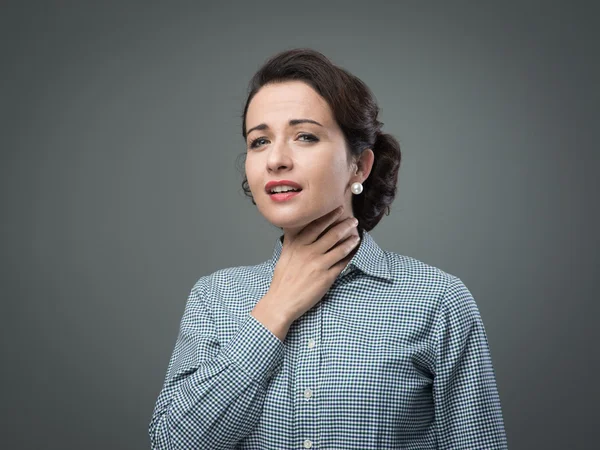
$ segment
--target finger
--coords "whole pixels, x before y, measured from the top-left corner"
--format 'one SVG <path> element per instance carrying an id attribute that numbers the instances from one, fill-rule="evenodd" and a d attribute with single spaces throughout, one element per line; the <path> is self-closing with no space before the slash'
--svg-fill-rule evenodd
<path id="1" fill-rule="evenodd" d="M 356 225 L 356 219 L 352 217 L 349 217 L 340 222 L 337 223 L 317 240 L 314 244 L 317 254 L 323 254 L 329 251 L 339 243 L 351 235 L 358 235 L 358 231 Z"/>
<path id="2" fill-rule="evenodd" d="M 325 260 L 324 263 L 325 267 L 330 267 L 329 271 L 335 271 L 339 269 L 339 273 L 353 257 L 349 254 L 360 244 L 360 238 L 354 234 L 344 240 L 324 255 Z"/>
<path id="3" fill-rule="evenodd" d="M 311 244 L 317 240 L 329 226 L 333 225 L 338 217 L 343 213 L 343 206 L 341 206 L 311 222 L 307 225 L 298 233 L 297 237 L 307 244 Z"/>

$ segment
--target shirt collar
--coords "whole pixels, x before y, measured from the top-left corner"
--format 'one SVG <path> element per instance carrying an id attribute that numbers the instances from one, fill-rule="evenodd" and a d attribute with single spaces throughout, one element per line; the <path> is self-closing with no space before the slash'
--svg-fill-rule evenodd
<path id="1" fill-rule="evenodd" d="M 358 249 L 345 270 L 347 272 L 357 269 L 365 274 L 390 281 L 393 281 L 387 257 L 384 252 L 377 244 L 371 235 L 366 230 L 361 230 L 362 238 Z M 277 238 L 269 264 L 272 274 L 281 254 L 283 245 L 282 242 L 283 235 Z"/>

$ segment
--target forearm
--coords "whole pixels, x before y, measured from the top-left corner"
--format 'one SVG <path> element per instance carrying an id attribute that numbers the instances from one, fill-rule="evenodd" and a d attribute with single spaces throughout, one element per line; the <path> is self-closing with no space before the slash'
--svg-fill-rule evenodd
<path id="1" fill-rule="evenodd" d="M 255 319 L 249 317 L 235 336 L 216 356 L 191 366 L 184 364 L 169 377 L 158 399 L 149 430 L 153 449 L 181 449 L 198 448 L 231 449 L 252 431 L 259 419 L 269 381 L 283 354 L 282 344 Z"/>
<path id="2" fill-rule="evenodd" d="M 260 415 L 266 390 L 255 381 L 250 379 L 240 370 L 230 365 L 213 375 L 209 367 L 202 367 L 185 379 L 168 405 L 163 411 L 158 413 L 152 427 L 151 438 L 152 449 L 231 448 L 253 429 Z"/>

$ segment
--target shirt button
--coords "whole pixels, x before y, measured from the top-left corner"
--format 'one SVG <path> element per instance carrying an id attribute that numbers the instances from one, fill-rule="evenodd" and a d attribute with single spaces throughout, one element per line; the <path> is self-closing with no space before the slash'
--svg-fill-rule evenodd
<path id="1" fill-rule="evenodd" d="M 310 399 L 311 398 L 313 393 L 311 389 L 306 389 L 304 392 L 304 396 L 306 399 Z"/>
<path id="2" fill-rule="evenodd" d="M 308 449 L 312 447 L 312 441 L 308 439 L 307 438 L 304 442 L 304 448 L 307 448 Z"/>
<path id="3" fill-rule="evenodd" d="M 316 344 L 315 340 L 311 338 L 311 339 L 308 340 L 308 348 L 314 348 Z"/>

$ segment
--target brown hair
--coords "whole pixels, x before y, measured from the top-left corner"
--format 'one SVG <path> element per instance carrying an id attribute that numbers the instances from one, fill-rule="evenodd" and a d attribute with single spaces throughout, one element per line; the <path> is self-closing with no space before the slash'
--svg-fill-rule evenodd
<path id="1" fill-rule="evenodd" d="M 256 93 L 267 84 L 296 80 L 303 81 L 312 87 L 329 105 L 337 122 L 343 133 L 351 155 L 358 158 L 365 149 L 371 148 L 374 153 L 374 163 L 368 178 L 363 183 L 364 190 L 361 194 L 352 196 L 353 215 L 359 220 L 359 228 L 369 231 L 377 225 L 384 214 L 388 215 L 397 190 L 397 182 L 401 159 L 400 145 L 392 135 L 381 132 L 382 122 L 377 120 L 379 108 L 372 93 L 365 83 L 344 69 L 335 65 L 321 53 L 312 49 L 300 48 L 280 52 L 266 61 L 249 82 L 249 92 L 243 112 L 242 135 L 246 139 L 246 117 L 249 104 Z M 255 203 L 250 190 L 245 173 L 242 185 L 245 194 Z"/>

